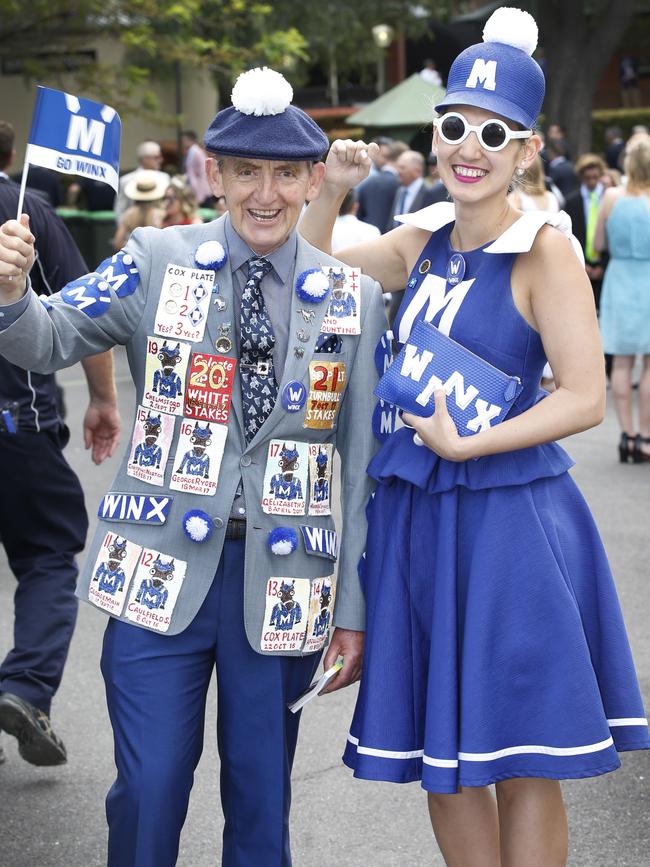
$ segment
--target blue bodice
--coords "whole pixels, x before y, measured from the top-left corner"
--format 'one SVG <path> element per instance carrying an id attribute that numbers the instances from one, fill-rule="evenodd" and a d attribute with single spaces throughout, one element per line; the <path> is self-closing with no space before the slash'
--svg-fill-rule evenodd
<path id="1" fill-rule="evenodd" d="M 510 418 L 528 409 L 547 395 L 538 387 L 546 359 L 540 336 L 519 313 L 512 298 L 511 273 L 517 253 L 491 253 L 486 251 L 489 245 L 461 254 L 466 268 L 461 280 L 452 286 L 447 281 L 448 264 L 453 252 L 449 238 L 453 224 L 447 224 L 433 233 L 418 259 L 408 281 L 393 331 L 400 345 L 406 341 L 415 322 L 423 318 L 505 373 L 520 378 L 523 387 L 509 414 Z M 465 462 L 452 462 L 441 458 L 428 448 L 413 444 L 413 431 L 403 428 L 391 435 L 370 464 L 369 473 L 380 482 L 397 476 L 433 493 L 461 485 L 474 489 L 523 483 L 564 472 L 572 465 L 571 459 L 555 442 L 507 453 L 491 455 Z"/>

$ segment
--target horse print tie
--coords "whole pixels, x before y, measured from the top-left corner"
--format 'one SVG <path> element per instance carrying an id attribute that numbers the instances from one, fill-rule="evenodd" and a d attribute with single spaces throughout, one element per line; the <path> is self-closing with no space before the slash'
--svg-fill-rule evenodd
<path id="1" fill-rule="evenodd" d="M 272 353 L 275 343 L 275 336 L 260 287 L 262 278 L 273 269 L 268 259 L 254 257 L 248 260 L 248 277 L 242 293 L 240 327 L 240 371 L 244 417 L 244 428 L 246 441 L 250 442 L 271 412 L 277 398 L 278 388 L 274 370 Z"/>

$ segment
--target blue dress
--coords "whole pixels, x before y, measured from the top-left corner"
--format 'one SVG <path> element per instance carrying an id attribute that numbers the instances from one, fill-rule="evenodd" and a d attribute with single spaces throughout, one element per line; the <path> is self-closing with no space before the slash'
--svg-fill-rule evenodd
<path id="1" fill-rule="evenodd" d="M 452 794 L 461 786 L 482 786 L 511 777 L 581 778 L 608 772 L 620 765 L 616 750 L 650 748 L 648 728 L 611 572 L 589 509 L 567 471 L 573 462 L 555 442 L 464 462 L 450 462 L 413 442 L 413 431 L 403 427 L 391 435 L 368 467 L 378 486 L 368 508 L 368 541 L 359 572 L 367 600 L 366 651 L 359 695 L 343 761 L 361 778 L 402 782 L 420 780 L 427 791 Z M 486 252 L 487 247 L 463 254 L 467 266 L 463 281 L 453 288 L 446 287 L 445 274 L 451 251 L 448 225 L 433 233 L 411 275 L 394 329 L 400 343 L 405 341 L 415 320 L 425 318 L 501 370 L 520 377 L 524 387 L 509 416 L 520 414 L 545 396 L 538 387 L 545 360 L 541 339 L 514 307 L 509 278 L 517 254 Z"/>
<path id="2" fill-rule="evenodd" d="M 600 306 L 600 323 L 604 352 L 615 355 L 650 354 L 650 209 L 646 196 L 623 196 L 616 201 L 606 223 L 610 259 L 604 277 Z"/>

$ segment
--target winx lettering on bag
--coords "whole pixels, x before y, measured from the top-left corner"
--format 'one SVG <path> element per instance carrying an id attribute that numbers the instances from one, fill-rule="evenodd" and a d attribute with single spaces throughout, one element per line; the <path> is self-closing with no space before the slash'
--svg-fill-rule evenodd
<path id="1" fill-rule="evenodd" d="M 434 392 L 441 389 L 446 392 L 448 410 L 461 436 L 469 436 L 500 423 L 506 416 L 523 387 L 520 380 L 501 371 L 428 323 L 420 320 L 414 327 L 407 341 L 376 387 L 375 394 L 381 399 L 417 416 L 425 417 L 433 414 L 435 407 Z"/>

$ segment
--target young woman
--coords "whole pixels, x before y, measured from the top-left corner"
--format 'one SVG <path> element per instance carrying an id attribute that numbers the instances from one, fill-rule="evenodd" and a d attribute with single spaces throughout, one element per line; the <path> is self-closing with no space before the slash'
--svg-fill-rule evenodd
<path id="1" fill-rule="evenodd" d="M 112 241 L 114 249 L 118 251 L 125 245 L 132 232 L 138 227 L 147 226 L 161 227 L 164 212 L 162 206 L 162 198 L 166 188 L 165 179 L 157 171 L 145 169 L 137 172 L 125 187 L 125 193 L 134 203 L 121 216 Z"/>
<path id="2" fill-rule="evenodd" d="M 631 459 L 636 463 L 650 461 L 650 293 L 648 289 L 650 278 L 650 137 L 644 136 L 627 148 L 624 164 L 628 185 L 606 190 L 599 212 L 594 244 L 598 251 L 609 249 L 610 259 L 604 276 L 600 318 L 600 324 L 605 352 L 614 355 L 611 378 L 612 391 L 621 433 L 618 446 L 619 460 L 624 463 Z M 638 426 L 633 423 L 632 373 L 637 355 L 642 355 L 642 371 L 638 389 Z"/>
<path id="3" fill-rule="evenodd" d="M 180 225 L 201 224 L 202 220 L 198 213 L 198 208 L 195 195 L 185 176 L 175 176 L 171 180 L 163 198 L 162 203 L 165 210 L 162 223 L 163 228 L 174 225 Z"/>
<path id="4" fill-rule="evenodd" d="M 363 268 L 391 291 L 406 290 L 393 331 L 399 343 L 407 341 L 413 324 L 423 318 L 501 370 L 520 378 L 523 388 L 505 422 L 461 438 L 447 410 L 444 390 L 435 394 L 435 414 L 425 419 L 404 415 L 407 426 L 391 435 L 368 467 L 378 486 L 369 507 L 367 553 L 360 570 L 367 601 L 366 653 L 360 692 L 344 758 L 358 777 L 404 782 L 420 779 L 427 792 L 433 828 L 447 864 L 468 867 L 555 867 L 567 861 L 567 827 L 559 779 L 594 776 L 619 767 L 618 750 L 650 748 L 647 725 L 609 565 L 588 508 L 567 472 L 573 462 L 554 440 L 600 423 L 605 407 L 604 369 L 591 287 L 568 238 L 546 221 L 562 222 L 537 211 L 522 215 L 506 200 L 511 180 L 535 162 L 541 142 L 532 129 L 543 99 L 544 75 L 530 56 L 537 42 L 535 21 L 520 10 L 498 9 L 486 25 L 483 43 L 466 49 L 451 66 L 445 100 L 438 106 L 433 138 L 441 178 L 454 200 L 403 217 L 404 225 L 377 239 L 336 253 L 346 263 Z M 309 206 L 300 229 L 314 244 L 325 246 L 343 193 L 368 171 L 370 149 L 362 143 L 338 142 L 331 150 L 321 197 Z M 537 387 L 547 357 L 555 373 L 557 389 L 545 397 Z M 460 280 L 451 279 L 451 257 L 465 269 Z M 496 783 L 496 800 L 487 787 Z"/>

